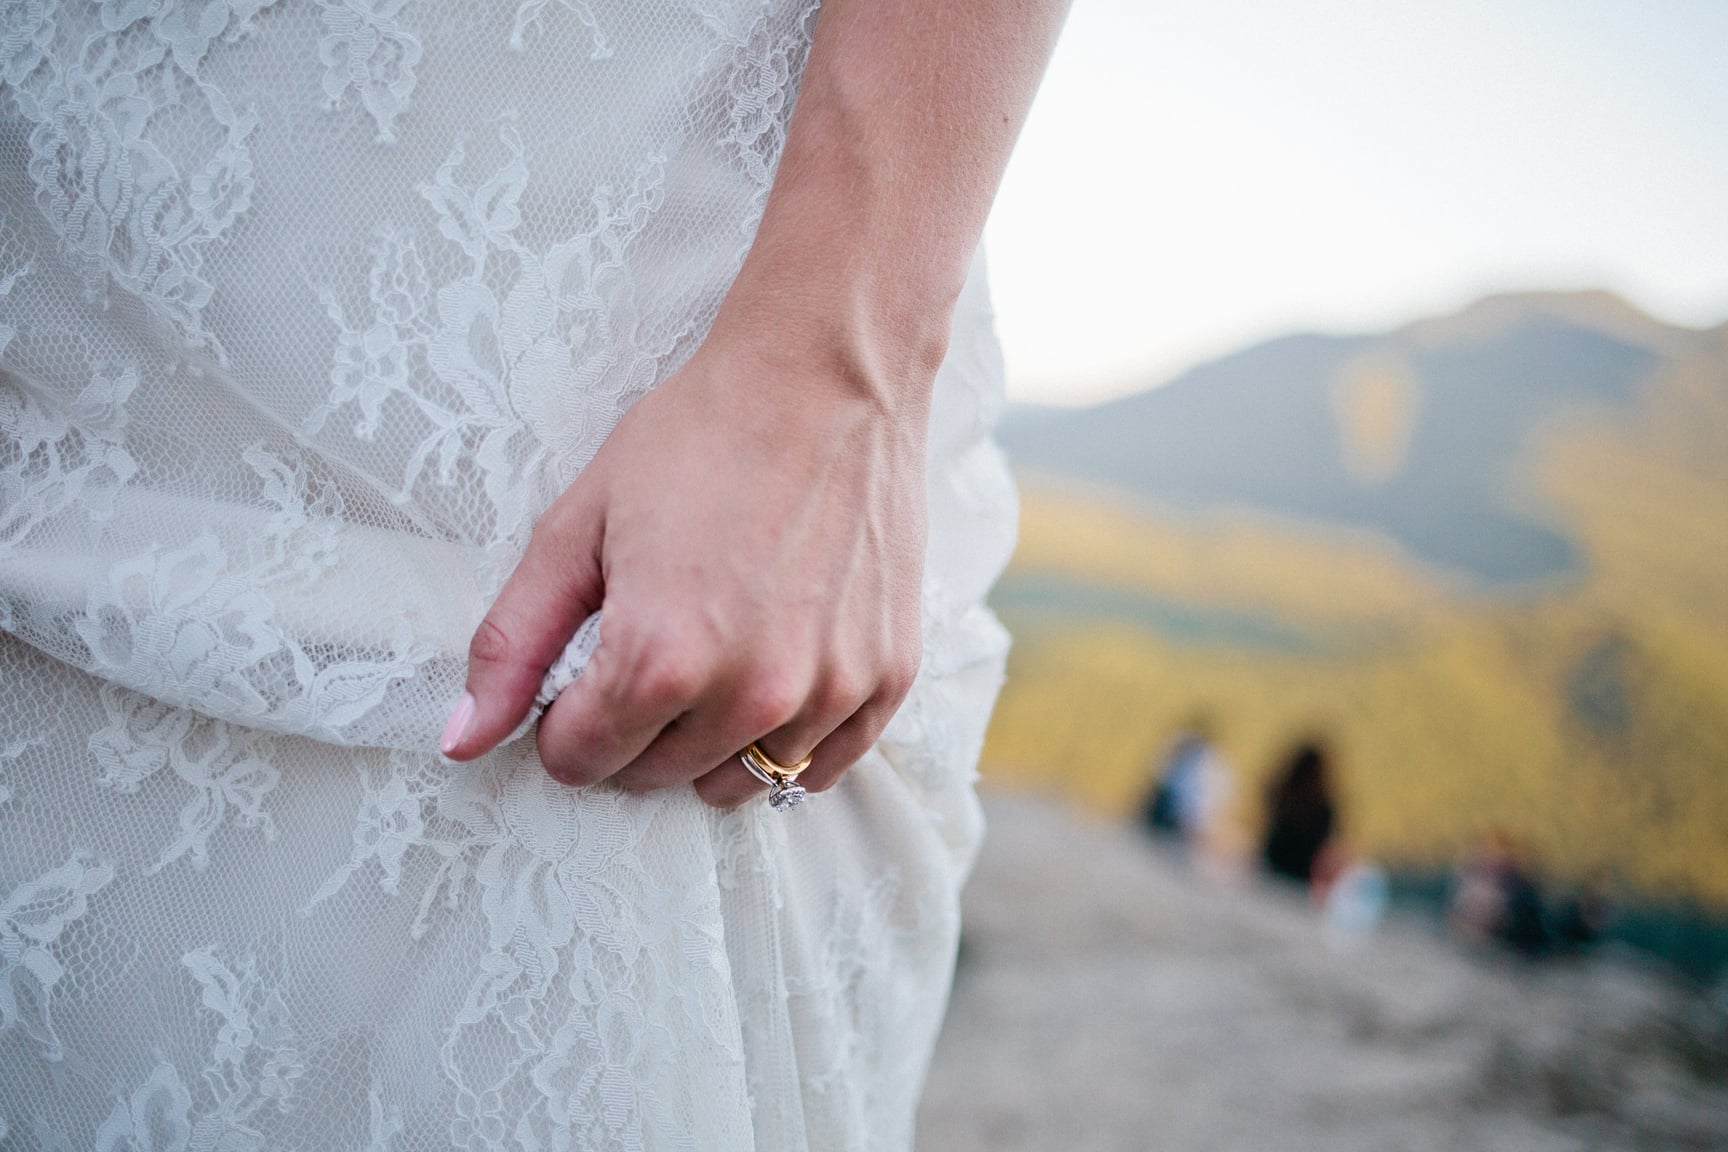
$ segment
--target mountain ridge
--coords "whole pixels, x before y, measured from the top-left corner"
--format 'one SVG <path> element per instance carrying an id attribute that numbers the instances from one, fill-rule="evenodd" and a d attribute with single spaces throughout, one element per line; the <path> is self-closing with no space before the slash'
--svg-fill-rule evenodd
<path id="1" fill-rule="evenodd" d="M 1630 414 L 1657 369 L 1708 344 L 1719 329 L 1687 329 L 1656 320 L 1610 292 L 1491 295 L 1449 316 L 1418 319 L 1379 334 L 1287 334 L 1191 369 L 1167 383 L 1083 409 L 1013 409 L 1000 434 L 1012 460 L 1021 468 L 1100 483 L 1178 509 L 1246 509 L 1321 524 L 1370 529 L 1389 537 L 1420 561 L 1490 585 L 1513 585 L 1568 575 L 1582 562 L 1578 539 L 1530 480 L 1542 433 L 1556 422 L 1582 413 Z"/>

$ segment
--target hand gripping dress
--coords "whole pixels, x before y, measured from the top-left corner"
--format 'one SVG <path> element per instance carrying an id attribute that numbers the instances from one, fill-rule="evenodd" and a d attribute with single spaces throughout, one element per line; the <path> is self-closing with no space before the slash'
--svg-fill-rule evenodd
<path id="1" fill-rule="evenodd" d="M 643 796 L 555 785 L 524 738 L 469 766 L 443 761 L 435 742 L 464 678 L 466 642 L 548 502 L 577 475 L 623 412 L 691 355 L 741 263 L 772 179 L 815 14 L 805 0 L 5 0 L 0 5 L 0 1148 L 150 1152 L 905 1148 L 953 964 L 959 888 L 980 834 L 972 777 L 1007 638 L 981 601 L 1011 548 L 1014 492 L 988 431 L 1000 405 L 1000 368 L 980 273 L 962 297 L 931 416 L 923 671 L 890 729 L 838 787 L 790 813 L 709 810 L 687 786 Z"/>

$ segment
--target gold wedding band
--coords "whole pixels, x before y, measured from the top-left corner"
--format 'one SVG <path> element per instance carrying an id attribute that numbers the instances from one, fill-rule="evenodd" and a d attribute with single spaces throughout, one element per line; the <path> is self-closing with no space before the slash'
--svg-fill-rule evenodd
<path id="1" fill-rule="evenodd" d="M 795 777 L 811 765 L 812 756 L 808 755 L 791 765 L 782 764 L 766 754 L 754 740 L 739 753 L 740 759 L 752 776 L 770 787 L 768 798 L 771 807 L 776 811 L 786 811 L 800 804 L 807 795 L 806 789 L 795 782 Z"/>
<path id="2" fill-rule="evenodd" d="M 812 756 L 808 755 L 791 765 L 782 764 L 771 757 L 760 747 L 759 743 L 752 741 L 744 750 L 743 754 L 747 757 L 753 757 L 764 771 L 770 774 L 790 780 L 809 767 L 812 761 Z"/>

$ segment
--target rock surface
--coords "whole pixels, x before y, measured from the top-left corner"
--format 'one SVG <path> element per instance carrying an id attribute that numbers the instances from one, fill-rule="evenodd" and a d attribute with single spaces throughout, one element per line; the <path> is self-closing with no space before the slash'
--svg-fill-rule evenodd
<path id="1" fill-rule="evenodd" d="M 1129 829 L 1099 824 L 1042 800 L 990 795 L 990 837 L 966 896 L 967 926 L 951 1009 L 931 1070 L 919 1127 L 920 1152 L 1158 1150 L 1162 1152 L 1395 1152 L 1728 1149 L 1728 1004 L 1679 988 L 1625 958 L 1540 966 L 1470 954 L 1422 923 L 1392 920 L 1368 941 L 1344 950 L 1329 944 L 1320 919 L 1299 895 L 1205 875 L 1164 853 Z"/>

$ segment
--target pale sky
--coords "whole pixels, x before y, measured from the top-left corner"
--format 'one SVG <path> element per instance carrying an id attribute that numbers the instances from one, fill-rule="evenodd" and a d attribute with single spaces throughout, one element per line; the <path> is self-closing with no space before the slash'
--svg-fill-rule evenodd
<path id="1" fill-rule="evenodd" d="M 1195 363 L 1292 330 L 1371 331 L 1458 307 L 1491 290 L 1606 287 L 1668 321 L 1701 326 L 1728 320 L 1728 0 L 1078 0 L 1013 160 L 985 236 L 1012 399 L 1074 404 L 1158 383 Z"/>

